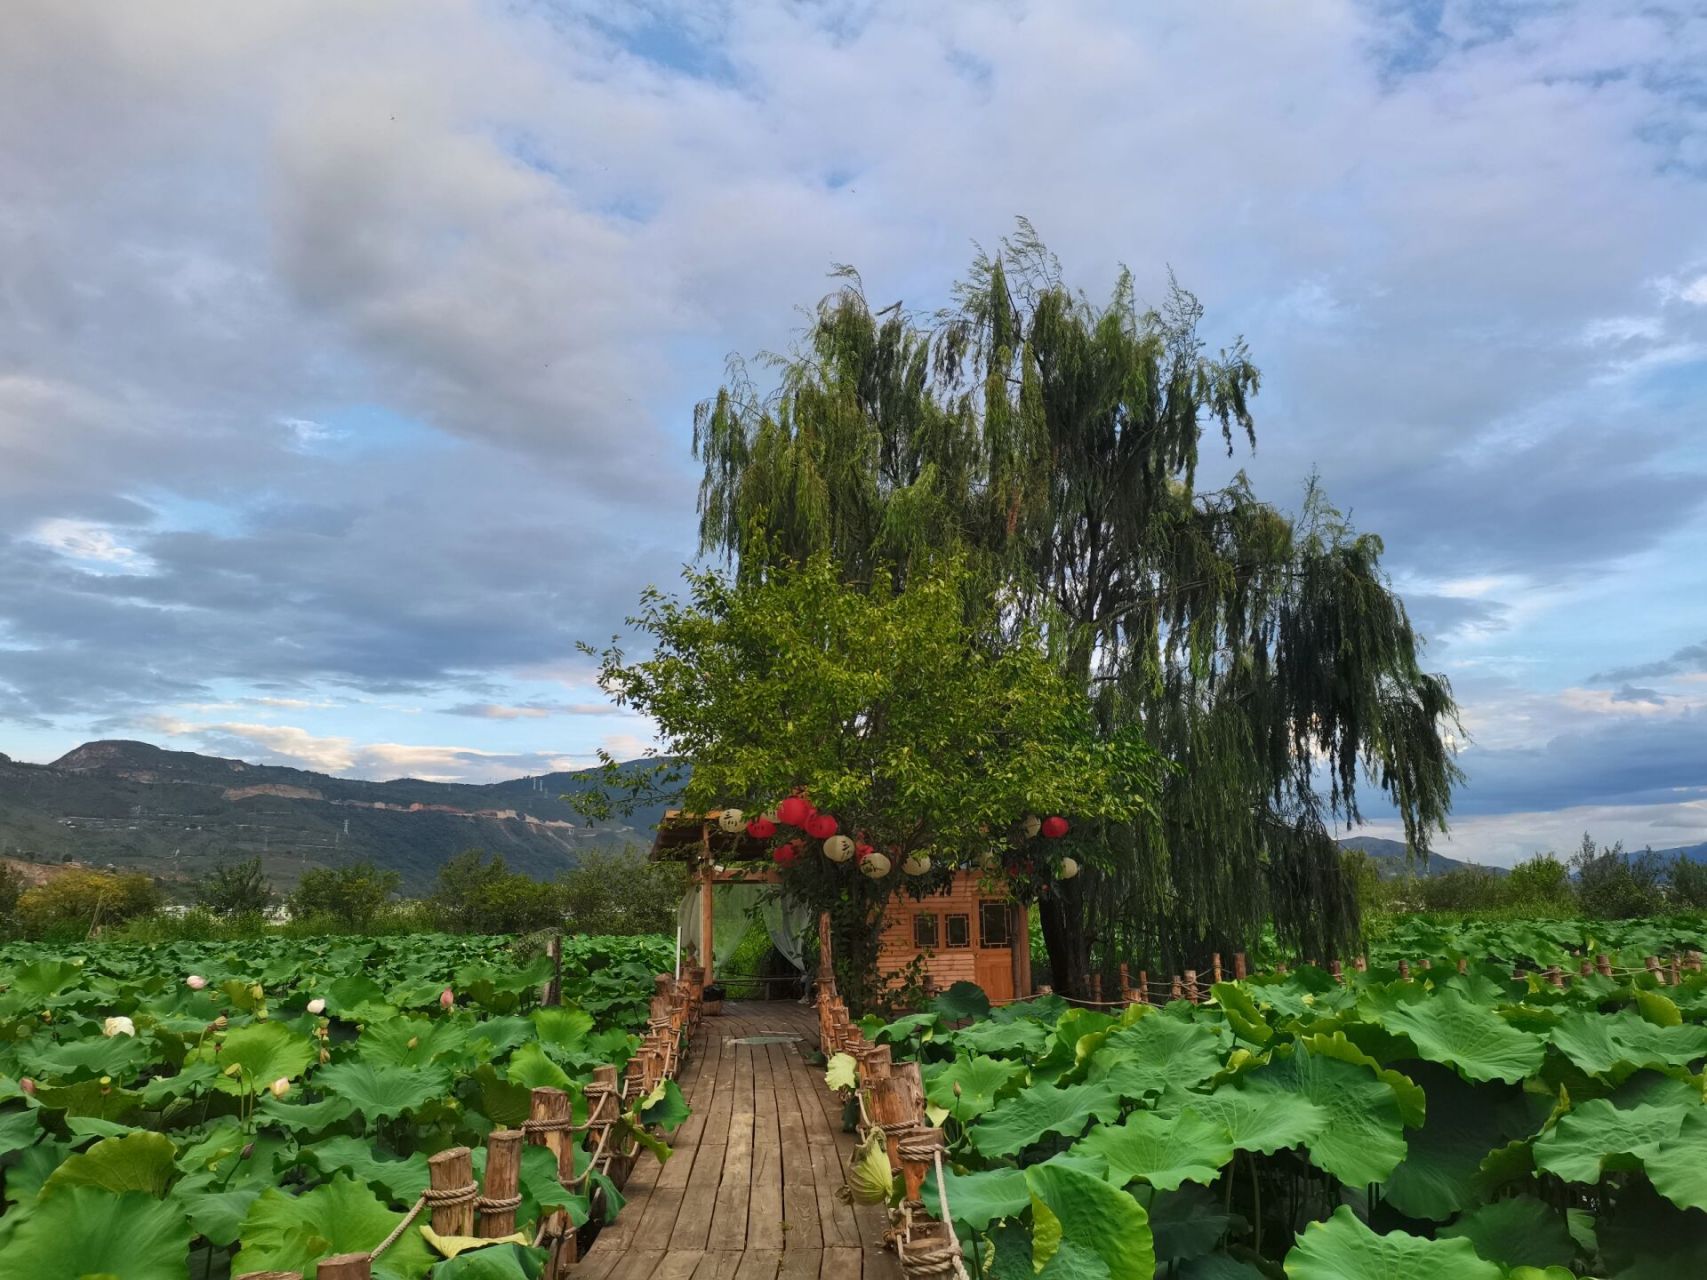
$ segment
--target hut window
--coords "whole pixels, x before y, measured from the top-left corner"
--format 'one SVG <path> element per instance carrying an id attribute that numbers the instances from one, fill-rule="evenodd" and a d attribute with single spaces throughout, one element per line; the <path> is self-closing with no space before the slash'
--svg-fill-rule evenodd
<path id="1" fill-rule="evenodd" d="M 986 948 L 1005 948 L 1011 945 L 1010 911 L 1007 902 L 980 902 L 980 945 Z"/>
<path id="2" fill-rule="evenodd" d="M 915 915 L 913 921 L 914 945 L 919 948 L 936 948 L 939 944 L 939 932 L 937 915 L 930 913 L 920 913 Z"/>
<path id="3" fill-rule="evenodd" d="M 966 914 L 948 914 L 944 918 L 946 944 L 947 948 L 966 948 L 971 946 L 970 931 L 970 917 Z"/>

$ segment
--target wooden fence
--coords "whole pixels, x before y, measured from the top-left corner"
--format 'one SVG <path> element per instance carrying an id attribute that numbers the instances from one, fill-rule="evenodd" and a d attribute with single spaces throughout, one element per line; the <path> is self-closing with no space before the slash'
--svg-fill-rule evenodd
<path id="1" fill-rule="evenodd" d="M 557 1177 L 564 1188 L 587 1195 L 593 1210 L 588 1222 L 577 1229 L 561 1209 L 542 1215 L 533 1243 L 550 1251 L 550 1260 L 540 1280 L 561 1280 L 603 1223 L 609 1209 L 591 1176 L 595 1169 L 620 1188 L 626 1181 L 640 1147 L 617 1123 L 663 1080 L 679 1074 L 701 1016 L 701 980 L 697 971 L 680 979 L 658 974 L 645 1037 L 620 1078 L 615 1065 L 597 1066 L 582 1089 L 587 1119 L 574 1122 L 570 1094 L 547 1086 L 531 1090 L 529 1116 L 520 1129 L 497 1130 L 487 1136 L 484 1186 L 474 1178 L 471 1148 L 453 1147 L 428 1158 L 429 1186 L 389 1236 L 368 1251 L 323 1258 L 315 1265 L 315 1280 L 371 1280 L 373 1264 L 426 1210 L 434 1233 L 499 1240 L 516 1232 L 516 1212 L 522 1202 L 520 1187 L 521 1149 L 528 1145 L 545 1147 L 557 1156 Z M 304 1280 L 298 1271 L 246 1272 L 235 1280 Z M 545 1003 L 558 1003 L 558 984 L 555 978 L 546 988 Z M 588 1157 L 581 1175 L 574 1170 L 582 1153 Z"/>

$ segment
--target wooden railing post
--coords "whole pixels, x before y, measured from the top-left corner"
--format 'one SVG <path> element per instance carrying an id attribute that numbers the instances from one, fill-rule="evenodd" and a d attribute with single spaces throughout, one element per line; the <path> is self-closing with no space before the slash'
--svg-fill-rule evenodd
<path id="1" fill-rule="evenodd" d="M 371 1280 L 372 1259 L 370 1254 L 363 1252 L 341 1254 L 320 1260 L 315 1269 L 316 1280 Z"/>
<path id="2" fill-rule="evenodd" d="M 431 1191 L 448 1197 L 450 1193 L 472 1187 L 474 1182 L 470 1149 L 466 1147 L 454 1147 L 429 1156 L 428 1168 Z M 470 1236 L 474 1234 L 474 1214 L 477 1190 L 471 1190 L 464 1198 L 448 1198 L 431 1204 L 431 1224 L 434 1231 L 445 1236 Z"/>
<path id="3" fill-rule="evenodd" d="M 512 1234 L 516 1229 L 516 1211 L 519 1206 L 519 1180 L 521 1149 L 524 1135 L 521 1130 L 497 1130 L 488 1135 L 483 1195 L 477 1203 L 478 1216 L 477 1233 L 482 1238 L 494 1239 Z"/>

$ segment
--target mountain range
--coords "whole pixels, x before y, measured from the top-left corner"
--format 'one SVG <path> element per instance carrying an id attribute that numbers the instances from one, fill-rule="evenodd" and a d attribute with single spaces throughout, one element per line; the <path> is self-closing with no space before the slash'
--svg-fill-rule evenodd
<path id="1" fill-rule="evenodd" d="M 590 824 L 563 797 L 593 785 L 595 770 L 557 772 L 484 785 L 404 779 L 374 782 L 162 748 L 134 740 L 88 742 L 47 765 L 27 764 L 0 754 L 0 854 L 29 869 L 70 861 L 137 870 L 187 882 L 220 861 L 259 855 L 273 883 L 290 888 L 308 868 L 368 860 L 401 873 L 406 894 L 427 891 L 444 861 L 471 846 L 504 856 L 511 867 L 545 879 L 574 865 L 583 850 L 649 846 L 663 806 L 648 807 L 611 823 Z M 1474 864 L 1436 853 L 1425 862 L 1408 863 L 1402 841 L 1356 835 L 1338 843 L 1368 853 L 1385 877 L 1438 875 Z M 1658 852 L 1707 861 L 1707 843 Z"/>
<path id="2" fill-rule="evenodd" d="M 405 894 L 427 890 L 444 860 L 472 846 L 503 856 L 511 867 L 545 879 L 575 865 L 581 850 L 649 845 L 662 806 L 607 823 L 591 824 L 560 797 L 592 786 L 594 771 L 558 772 L 484 785 L 405 780 L 373 782 L 161 748 L 134 740 L 87 743 L 45 766 L 0 757 L 0 855 L 25 863 L 52 864 L 68 860 L 189 880 L 220 861 L 259 855 L 274 884 L 289 888 L 310 867 L 342 865 L 366 859 L 402 874 Z"/>

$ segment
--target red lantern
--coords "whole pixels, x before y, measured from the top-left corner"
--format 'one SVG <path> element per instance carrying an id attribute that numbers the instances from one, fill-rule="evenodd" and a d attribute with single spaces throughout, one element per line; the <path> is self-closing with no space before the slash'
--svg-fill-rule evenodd
<path id="1" fill-rule="evenodd" d="M 811 806 L 803 796 L 792 795 L 782 801 L 777 807 L 776 813 L 780 822 L 786 825 L 797 827 L 803 826 L 811 814 Z"/>
<path id="2" fill-rule="evenodd" d="M 856 846 L 855 852 L 856 854 L 856 861 L 862 862 L 877 851 L 871 844 L 861 843 Z"/>
<path id="3" fill-rule="evenodd" d="M 824 840 L 836 834 L 838 830 L 838 822 L 833 816 L 826 813 L 818 813 L 806 819 L 805 830 L 813 839 Z"/>
<path id="4" fill-rule="evenodd" d="M 790 841 L 778 847 L 773 854 L 773 860 L 777 865 L 785 867 L 794 863 L 800 853 L 796 842 Z"/>
<path id="5" fill-rule="evenodd" d="M 776 824 L 768 818 L 762 816 L 746 824 L 746 832 L 750 837 L 760 840 L 766 840 L 776 835 Z"/>
<path id="6" fill-rule="evenodd" d="M 1045 819 L 1041 825 L 1041 833 L 1045 838 L 1055 839 L 1065 836 L 1070 829 L 1068 821 L 1063 817 L 1056 815 Z"/>

